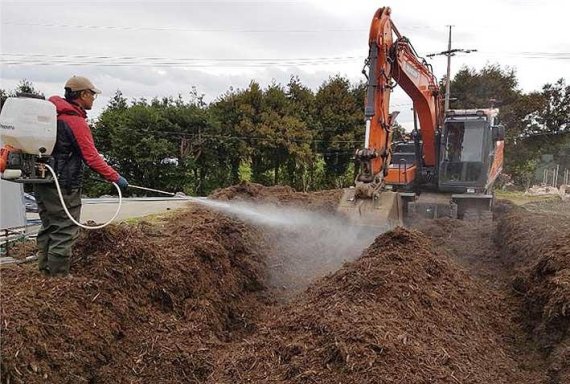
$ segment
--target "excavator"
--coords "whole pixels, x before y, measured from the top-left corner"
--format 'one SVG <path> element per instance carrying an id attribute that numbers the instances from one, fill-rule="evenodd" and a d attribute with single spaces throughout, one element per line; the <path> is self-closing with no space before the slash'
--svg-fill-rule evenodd
<path id="1" fill-rule="evenodd" d="M 419 57 L 408 38 L 402 36 L 392 21 L 390 7 L 384 7 L 377 10 L 372 20 L 369 37 L 369 54 L 363 72 L 367 78 L 367 91 L 364 111 L 365 115 L 365 137 L 364 148 L 355 150 L 355 159 L 360 168 L 353 187 L 345 189 L 338 209 L 349 216 L 352 221 L 361 225 L 386 226 L 406 224 L 422 218 L 449 217 L 463 219 L 482 219 L 491 215 L 493 200 L 493 185 L 503 168 L 504 127 L 497 124 L 498 110 L 493 108 L 453 110 L 444 110 L 440 88 L 429 63 Z M 390 94 L 398 84 L 413 101 L 414 118 L 420 123 L 412 132 L 412 141 L 393 143 L 393 130 L 398 112 L 390 112 Z"/>

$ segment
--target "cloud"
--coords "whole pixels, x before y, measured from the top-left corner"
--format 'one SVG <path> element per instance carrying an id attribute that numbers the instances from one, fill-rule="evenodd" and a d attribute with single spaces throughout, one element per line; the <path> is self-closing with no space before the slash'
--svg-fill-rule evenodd
<path id="1" fill-rule="evenodd" d="M 32 1 L 21 0 L 1 2 L 0 24 L 2 69 L 0 75 L 3 89 L 12 89 L 25 77 L 47 94 L 61 93 L 63 83 L 73 74 L 81 74 L 92 79 L 105 93 L 98 102 L 101 106 L 119 88 L 127 98 L 150 98 L 187 94 L 193 86 L 210 101 L 232 87 L 245 88 L 253 78 L 265 87 L 273 81 L 286 84 L 293 74 L 314 90 L 331 76 L 340 74 L 355 82 L 361 80 L 362 61 L 368 52 L 368 28 L 379 3 L 372 0 L 350 1 L 332 0 L 278 1 L 79 1 Z M 452 60 L 452 75 L 464 65 L 481 69 L 487 62 L 516 67 L 521 88 L 526 91 L 538 90 L 546 83 L 568 76 L 568 56 L 570 44 L 564 34 L 559 33 L 570 7 L 565 0 L 543 2 L 528 0 L 480 0 L 477 6 L 467 7 L 464 2 L 445 0 L 434 2 L 411 0 L 392 6 L 392 17 L 400 32 L 409 38 L 420 55 L 447 50 L 448 24 L 453 24 L 453 47 L 478 49 L 478 53 L 454 56 Z M 411 127 L 410 99 L 398 90 L 392 97 L 394 109 L 401 109 L 400 123 Z M 445 57 L 436 57 L 430 61 L 438 78 L 445 74 L 447 65 Z M 522 53 L 529 52 L 561 52 L 567 55 L 529 57 Z M 307 66 L 306 59 L 314 60 Z"/>

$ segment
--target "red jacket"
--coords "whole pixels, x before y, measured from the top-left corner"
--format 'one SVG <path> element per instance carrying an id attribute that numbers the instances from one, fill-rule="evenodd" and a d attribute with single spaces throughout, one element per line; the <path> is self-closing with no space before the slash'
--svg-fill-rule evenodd
<path id="1" fill-rule="evenodd" d="M 116 182 L 120 176 L 103 158 L 96 149 L 91 131 L 86 121 L 87 114 L 80 106 L 70 103 L 66 100 L 58 96 L 53 96 L 48 99 L 56 106 L 58 123 L 58 142 L 54 151 L 54 157 L 57 157 L 57 151 L 60 138 L 60 127 L 63 126 L 66 130 L 70 129 L 72 136 L 73 146 L 79 154 L 87 166 L 110 182 Z M 80 177 L 79 180 L 69 180 L 67 185 L 75 187 L 77 183 L 81 184 Z M 77 179 L 76 175 L 70 178 Z"/>

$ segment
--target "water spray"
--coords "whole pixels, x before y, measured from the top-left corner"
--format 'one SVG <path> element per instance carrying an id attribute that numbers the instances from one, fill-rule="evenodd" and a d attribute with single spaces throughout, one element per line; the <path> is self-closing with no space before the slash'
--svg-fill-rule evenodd
<path id="1" fill-rule="evenodd" d="M 141 190 L 158 193 L 191 201 L 209 208 L 239 217 L 243 219 L 257 224 L 266 225 L 273 227 L 278 226 L 291 226 L 306 225 L 310 219 L 306 212 L 302 213 L 295 210 L 282 210 L 272 209 L 277 213 L 270 213 L 267 206 L 254 205 L 243 202 L 228 202 L 217 200 L 211 200 L 207 198 L 202 198 L 187 196 L 182 196 L 176 193 L 145 187 L 129 184 L 128 187 Z"/>
<path id="2" fill-rule="evenodd" d="M 191 202 L 251 224 L 267 228 L 271 246 L 267 251 L 269 279 L 270 285 L 281 290 L 286 289 L 289 294 L 305 288 L 311 281 L 337 269 L 345 262 L 356 259 L 361 253 L 376 237 L 390 228 L 354 226 L 343 216 L 330 212 L 317 212 L 299 207 L 283 206 L 261 202 L 235 200 L 227 201 L 210 199 L 206 197 L 194 197 L 136 185 L 129 184 L 129 188 L 156 193 Z"/>
<path id="3" fill-rule="evenodd" d="M 136 185 L 129 184 L 128 188 L 161 194 L 198 204 L 204 207 L 255 225 L 269 229 L 269 236 L 272 251 L 268 251 L 268 259 L 270 284 L 281 289 L 285 288 L 291 293 L 304 288 L 313 280 L 337 269 L 345 262 L 353 260 L 359 256 L 364 248 L 368 246 L 375 237 L 389 228 L 383 229 L 351 225 L 345 218 L 334 213 L 317 212 L 297 207 L 283 206 L 261 202 L 232 200 L 233 201 L 215 200 L 204 197 L 194 197 Z M 121 199 L 119 194 L 119 209 Z"/>

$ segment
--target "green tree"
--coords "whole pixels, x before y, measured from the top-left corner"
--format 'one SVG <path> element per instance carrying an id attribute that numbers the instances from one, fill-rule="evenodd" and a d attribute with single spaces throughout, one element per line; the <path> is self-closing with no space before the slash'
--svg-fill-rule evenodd
<path id="1" fill-rule="evenodd" d="M 202 135 L 206 136 L 211 130 L 212 123 L 205 107 L 197 99 L 185 104 L 182 97 L 155 99 L 148 102 L 144 99 L 133 101 L 129 106 L 119 90 L 95 124 L 94 134 L 96 142 L 108 161 L 120 171 L 131 183 L 158 189 L 202 194 L 220 184 L 211 160 L 216 147 L 211 147 L 202 141 Z"/>
<path id="2" fill-rule="evenodd" d="M 17 86 L 14 90 L 10 91 L 4 89 L 0 89 L 0 111 L 5 101 L 9 97 L 16 97 L 20 94 L 26 94 L 33 95 L 41 97 L 45 97 L 43 93 L 35 88 L 34 84 L 30 81 L 24 79 L 19 82 Z"/>
<path id="3" fill-rule="evenodd" d="M 397 122 L 396 121 L 392 128 L 392 139 L 393 143 L 406 140 L 406 132 L 404 127 L 402 126 Z"/>
<path id="4" fill-rule="evenodd" d="M 218 140 L 223 143 L 224 147 L 223 152 L 223 157 L 229 169 L 229 184 L 238 184 L 241 180 L 240 171 L 242 164 L 249 163 L 248 158 L 250 151 L 247 141 L 239 135 L 238 128 L 241 120 L 242 114 L 238 106 L 240 102 L 240 97 L 239 93 L 231 89 L 209 106 L 209 114 L 218 135 Z"/>
<path id="5" fill-rule="evenodd" d="M 539 125 L 542 125 L 544 132 L 555 133 L 570 131 L 570 85 L 566 85 L 566 81 L 562 78 L 553 84 L 546 84 L 542 89 L 542 95 L 545 101 L 542 107 L 538 114 Z"/>
<path id="6" fill-rule="evenodd" d="M 29 94 L 44 97 L 43 93 L 36 89 L 32 82 L 25 79 L 21 81 L 20 82 L 13 93 L 18 94 Z"/>
<path id="7" fill-rule="evenodd" d="M 462 109 L 489 108 L 492 105 L 497 105 L 501 107 L 508 106 L 513 103 L 520 97 L 521 93 L 518 88 L 518 82 L 515 70 L 508 68 L 503 69 L 497 64 L 489 64 L 478 71 L 472 68 L 464 67 L 455 75 L 450 85 L 451 93 L 451 98 L 457 99 L 450 104 L 451 108 Z"/>
<path id="8" fill-rule="evenodd" d="M 252 181 L 268 185 L 271 183 L 271 179 L 266 173 L 272 166 L 264 161 L 265 150 L 263 146 L 265 138 L 260 133 L 260 126 L 262 122 L 263 96 L 263 91 L 258 82 L 252 81 L 247 89 L 239 93 L 236 105 L 239 115 L 239 119 L 235 129 L 236 136 L 241 138 L 245 141 L 252 172 Z"/>
<path id="9" fill-rule="evenodd" d="M 353 88 L 347 79 L 336 75 L 322 84 L 316 95 L 317 116 L 319 123 L 318 133 L 319 145 L 319 151 L 323 154 L 325 165 L 325 187 L 338 187 L 351 184 L 352 180 L 346 180 L 347 172 L 352 162 L 354 150 L 364 140 L 364 124 L 363 105 L 364 95 L 363 88 Z"/>
<path id="10" fill-rule="evenodd" d="M 281 183 L 281 175 L 289 183 L 295 184 L 296 165 L 310 157 L 310 144 L 312 140 L 312 133 L 307 129 L 307 125 L 302 119 L 302 112 L 294 113 L 291 100 L 281 85 L 272 84 L 265 90 L 260 134 L 268 139 L 265 143 L 266 157 L 267 161 L 273 164 L 273 184 Z"/>
<path id="11" fill-rule="evenodd" d="M 512 114 L 505 117 L 515 129 L 507 130 L 507 147 L 509 151 L 505 159 L 506 169 L 513 177 L 515 183 L 521 186 L 526 186 L 532 181 L 541 153 L 557 153 L 565 141 L 557 137 L 561 133 L 569 131 L 568 124 L 570 120 L 570 87 L 565 85 L 565 79 L 560 79 L 554 84 L 547 84 L 543 87 L 542 92 L 532 92 L 528 94 L 522 95 L 511 110 Z"/>
<path id="12" fill-rule="evenodd" d="M 128 107 L 128 100 L 124 97 L 122 92 L 119 90 L 117 90 L 114 95 L 109 102 L 106 108 L 108 110 L 126 110 Z"/>
<path id="13" fill-rule="evenodd" d="M 319 159 L 315 138 L 317 134 L 319 125 L 316 116 L 316 101 L 315 94 L 307 87 L 302 84 L 298 77 L 291 77 L 287 87 L 287 96 L 289 100 L 289 108 L 288 115 L 292 116 L 302 123 L 297 130 L 299 133 L 299 139 L 291 149 L 291 155 L 287 163 L 287 172 L 285 178 L 286 182 L 298 190 L 306 191 L 317 187 L 316 173 Z"/>

